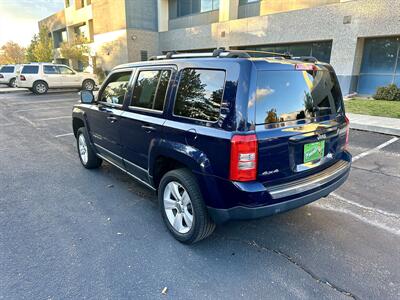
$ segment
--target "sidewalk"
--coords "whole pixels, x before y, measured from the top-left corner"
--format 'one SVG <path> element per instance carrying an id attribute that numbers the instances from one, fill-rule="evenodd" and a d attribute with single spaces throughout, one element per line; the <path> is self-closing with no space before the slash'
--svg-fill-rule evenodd
<path id="1" fill-rule="evenodd" d="M 347 115 L 350 120 L 350 128 L 355 129 L 374 132 L 387 134 L 391 135 L 400 136 L 400 119 L 381 117 L 348 113 L 345 115 Z"/>
<path id="2" fill-rule="evenodd" d="M 26 92 L 27 90 L 28 89 L 20 88 L 12 88 L 0 86 L 0 94 L 10 93 L 21 92 Z"/>

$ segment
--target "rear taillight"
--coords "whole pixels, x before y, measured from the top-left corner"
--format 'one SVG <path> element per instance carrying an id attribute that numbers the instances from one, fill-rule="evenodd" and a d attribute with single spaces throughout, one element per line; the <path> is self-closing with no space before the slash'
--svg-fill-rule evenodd
<path id="1" fill-rule="evenodd" d="M 257 174 L 258 145 L 257 138 L 255 134 L 251 135 L 234 135 L 231 140 L 231 146 L 230 169 L 230 180 L 235 181 L 251 181 L 256 180 Z"/>
<path id="2" fill-rule="evenodd" d="M 347 116 L 345 116 L 346 128 L 346 139 L 344 149 L 347 150 L 349 144 L 349 140 L 350 126 L 350 121 Z"/>
<path id="3" fill-rule="evenodd" d="M 308 63 L 302 63 L 300 64 L 296 64 L 295 66 L 296 70 L 305 71 L 317 71 L 318 69 L 316 65 Z"/>
<path id="4" fill-rule="evenodd" d="M 22 81 L 26 81 L 26 77 L 24 75 L 20 75 L 20 80 Z"/>

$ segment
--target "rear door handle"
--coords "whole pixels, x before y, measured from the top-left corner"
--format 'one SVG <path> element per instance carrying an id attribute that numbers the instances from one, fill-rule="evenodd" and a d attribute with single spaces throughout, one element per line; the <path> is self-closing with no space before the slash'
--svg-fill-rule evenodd
<path id="1" fill-rule="evenodd" d="M 108 116 L 107 118 L 111 123 L 115 123 L 118 119 L 114 116 Z"/>
<path id="2" fill-rule="evenodd" d="M 141 128 L 143 129 L 148 133 L 152 132 L 156 130 L 156 128 L 148 125 L 142 125 Z"/>

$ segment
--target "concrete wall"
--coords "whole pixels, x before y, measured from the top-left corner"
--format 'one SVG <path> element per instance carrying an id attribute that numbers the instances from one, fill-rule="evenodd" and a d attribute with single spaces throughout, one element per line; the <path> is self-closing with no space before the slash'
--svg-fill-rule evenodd
<path id="1" fill-rule="evenodd" d="M 125 0 L 126 10 L 127 28 L 143 29 L 144 30 L 158 31 L 158 23 L 157 21 L 158 17 L 157 4 L 157 0 Z"/>
<path id="2" fill-rule="evenodd" d="M 127 23 L 126 19 L 125 4 L 125 0 L 92 0 L 93 20 L 93 26 L 94 34 L 101 34 L 109 32 L 117 31 L 122 29 L 126 29 L 126 25 Z"/>
<path id="3" fill-rule="evenodd" d="M 129 62 L 140 61 L 141 58 L 140 53 L 142 49 L 148 52 L 148 57 L 160 54 L 159 53 L 159 45 L 158 32 L 148 31 L 133 29 L 128 29 L 127 32 L 128 61 Z"/>
<path id="4" fill-rule="evenodd" d="M 396 35 L 400 35 L 399 17 L 400 7 L 400 0 L 358 0 L 338 3 L 298 10 L 276 13 L 268 15 L 191 27 L 182 29 L 178 29 L 160 33 L 160 51 L 177 50 L 183 50 L 201 48 L 271 44 L 313 41 L 333 40 L 331 62 L 339 76 L 344 94 L 351 92 L 354 87 L 362 54 L 362 44 L 359 40 L 365 37 Z"/>
<path id="5" fill-rule="evenodd" d="M 54 31 L 66 28 L 66 22 L 64 9 L 44 19 L 39 22 L 39 27 L 42 26 L 46 26 L 50 31 Z"/>
<path id="6" fill-rule="evenodd" d="M 127 31 L 128 30 L 124 29 L 114 31 L 95 35 L 94 38 L 94 42 L 90 45 L 92 50 L 92 56 L 97 56 L 96 64 L 104 70 L 109 71 L 117 65 L 125 63 L 129 61 L 128 52 L 127 35 Z"/>

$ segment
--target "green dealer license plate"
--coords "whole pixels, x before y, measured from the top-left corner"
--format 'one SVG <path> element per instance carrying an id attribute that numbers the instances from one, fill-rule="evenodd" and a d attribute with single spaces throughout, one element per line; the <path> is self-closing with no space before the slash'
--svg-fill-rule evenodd
<path id="1" fill-rule="evenodd" d="M 325 145 L 325 141 L 320 141 L 318 142 L 306 144 L 304 146 L 304 163 L 306 163 L 317 160 L 321 159 L 324 155 Z"/>

